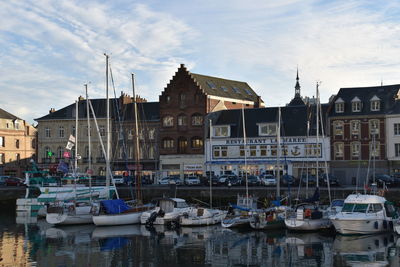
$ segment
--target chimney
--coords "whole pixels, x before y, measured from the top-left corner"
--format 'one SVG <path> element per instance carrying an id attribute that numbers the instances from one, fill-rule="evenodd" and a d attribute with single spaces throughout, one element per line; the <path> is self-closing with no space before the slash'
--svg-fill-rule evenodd
<path id="1" fill-rule="evenodd" d="M 78 101 L 83 101 L 84 99 L 84 97 L 83 96 L 79 96 L 78 99 Z"/>
<path id="2" fill-rule="evenodd" d="M 54 113 L 56 111 L 55 108 L 52 108 L 49 110 L 49 114 Z"/>
<path id="3" fill-rule="evenodd" d="M 136 103 L 145 103 L 148 101 L 146 99 L 141 97 L 138 95 L 136 95 L 136 100 L 135 98 Z"/>
<path id="4" fill-rule="evenodd" d="M 128 104 L 133 102 L 131 97 L 127 94 L 125 94 L 122 92 L 121 91 L 120 101 L 121 105 L 123 105 Z"/>

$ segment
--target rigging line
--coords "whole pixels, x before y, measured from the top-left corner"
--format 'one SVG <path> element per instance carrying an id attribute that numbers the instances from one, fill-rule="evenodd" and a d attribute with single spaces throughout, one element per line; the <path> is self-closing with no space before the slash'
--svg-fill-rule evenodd
<path id="1" fill-rule="evenodd" d="M 113 89 L 114 97 L 115 109 L 117 114 L 118 120 L 119 131 L 118 134 L 118 144 L 122 136 L 122 139 L 123 157 L 125 161 L 125 168 L 128 172 L 128 165 L 127 148 L 123 132 L 122 118 L 120 112 L 120 107 L 118 99 L 116 95 L 115 85 L 112 71 L 111 64 L 111 62 L 109 65 L 111 82 Z M 118 152 L 116 151 L 118 150 L 114 151 L 114 155 Z"/>

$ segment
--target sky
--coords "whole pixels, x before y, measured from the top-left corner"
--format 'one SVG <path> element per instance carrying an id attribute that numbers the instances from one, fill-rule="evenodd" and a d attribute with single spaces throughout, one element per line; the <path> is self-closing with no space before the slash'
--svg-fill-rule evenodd
<path id="1" fill-rule="evenodd" d="M 191 72 L 200 74 L 247 82 L 264 101 L 267 107 L 285 105 L 293 98 L 296 73 L 298 67 L 302 96 L 315 96 L 316 81 L 320 81 L 321 102 L 326 103 L 331 95 L 336 94 L 340 88 L 400 84 L 400 2 L 396 0 L 357 1 L 271 0 L 224 1 L 216 0 L 160 0 L 66 1 L 37 0 L 33 1 L 0 1 L 0 108 L 5 110 L 31 123 L 48 113 L 51 108 L 59 109 L 73 103 L 81 95 L 85 95 L 84 84 L 88 84 L 90 98 L 105 98 L 105 53 L 109 54 L 114 86 L 110 86 L 110 96 L 119 95 L 123 92 L 132 95 L 131 73 L 135 74 L 136 93 L 150 101 L 156 101 L 182 62 Z"/>

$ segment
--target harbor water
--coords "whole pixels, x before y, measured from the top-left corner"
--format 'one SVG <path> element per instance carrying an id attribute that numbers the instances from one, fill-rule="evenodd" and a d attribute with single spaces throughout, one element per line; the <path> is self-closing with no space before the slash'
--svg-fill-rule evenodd
<path id="1" fill-rule="evenodd" d="M 363 236 L 345 236 L 337 235 L 333 232 L 295 233 L 285 231 L 258 231 L 247 229 L 224 229 L 219 225 L 204 227 L 183 227 L 176 229 L 171 229 L 161 226 L 150 228 L 140 225 L 105 227 L 97 227 L 93 225 L 54 227 L 41 220 L 23 217 L 16 217 L 13 211 L 3 211 L 0 215 L 1 234 L 0 245 L 0 266 L 129 266 L 317 266 L 399 266 L 399 249 L 396 245 L 398 237 L 393 233 Z"/>

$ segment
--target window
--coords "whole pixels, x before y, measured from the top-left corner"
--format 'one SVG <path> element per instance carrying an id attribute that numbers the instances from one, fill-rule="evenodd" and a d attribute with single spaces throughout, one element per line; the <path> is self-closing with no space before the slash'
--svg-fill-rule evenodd
<path id="1" fill-rule="evenodd" d="M 369 146 L 370 148 L 370 156 L 375 158 L 379 158 L 380 152 L 380 146 L 379 142 L 370 142 Z"/>
<path id="2" fill-rule="evenodd" d="M 106 133 L 105 126 L 101 125 L 99 127 L 100 136 L 102 136 L 102 137 L 106 135 Z"/>
<path id="3" fill-rule="evenodd" d="M 351 154 L 352 158 L 356 158 L 356 159 L 360 158 L 360 143 L 358 142 L 354 142 L 352 143 L 351 144 Z"/>
<path id="4" fill-rule="evenodd" d="M 50 148 L 49 147 L 45 147 L 44 154 L 45 152 L 44 158 L 50 158 L 50 157 L 52 153 Z"/>
<path id="5" fill-rule="evenodd" d="M 134 130 L 130 129 L 128 131 L 128 140 L 132 140 L 133 138 L 133 131 Z"/>
<path id="6" fill-rule="evenodd" d="M 64 138 L 65 134 L 64 132 L 64 128 L 65 127 L 61 126 L 59 128 L 59 136 L 60 138 Z"/>
<path id="7" fill-rule="evenodd" d="M 20 121 L 16 120 L 15 119 L 14 124 L 15 129 L 19 129 L 19 122 Z"/>
<path id="8" fill-rule="evenodd" d="M 20 160 L 20 154 L 18 153 L 14 154 L 16 155 L 16 161 L 19 162 Z"/>
<path id="9" fill-rule="evenodd" d="M 232 87 L 233 91 L 238 94 L 241 94 L 239 88 L 235 87 Z"/>
<path id="10" fill-rule="evenodd" d="M 167 96 L 166 94 L 165 99 L 166 104 L 170 104 L 171 97 L 168 95 Z"/>
<path id="11" fill-rule="evenodd" d="M 261 145 L 260 148 L 260 156 L 267 156 L 267 146 L 265 145 Z"/>
<path id="12" fill-rule="evenodd" d="M 75 126 L 72 126 L 71 131 L 71 135 L 75 137 L 76 135 L 76 133 Z"/>
<path id="13" fill-rule="evenodd" d="M 379 137 L 379 120 L 370 120 L 369 123 L 369 129 L 370 135 L 371 137 L 375 135 L 377 137 Z"/>
<path id="14" fill-rule="evenodd" d="M 214 131 L 214 137 L 228 137 L 230 135 L 230 131 L 228 130 L 230 130 L 229 126 L 215 126 L 213 127 Z"/>
<path id="15" fill-rule="evenodd" d="M 400 135 L 400 123 L 394 123 L 393 127 L 394 125 L 394 135 Z"/>
<path id="16" fill-rule="evenodd" d="M 174 118 L 171 116 L 165 116 L 163 119 L 163 126 L 166 127 L 172 127 L 174 123 Z"/>
<path id="17" fill-rule="evenodd" d="M 123 147 L 120 147 L 118 151 L 118 159 L 123 159 L 124 157 L 124 151 Z"/>
<path id="18" fill-rule="evenodd" d="M 63 158 L 63 156 L 64 148 L 62 147 L 58 147 L 57 150 L 57 158 L 59 159 Z M 88 151 L 88 146 L 87 149 Z M 87 153 L 88 155 L 88 152 Z"/>
<path id="19" fill-rule="evenodd" d="M 344 144 L 342 143 L 335 143 L 334 147 L 335 157 L 338 158 L 343 158 L 344 154 Z"/>
<path id="20" fill-rule="evenodd" d="M 31 140 L 31 148 L 34 149 L 36 148 L 36 139 L 35 138 Z"/>
<path id="21" fill-rule="evenodd" d="M 350 122 L 351 132 L 352 135 L 359 135 L 360 133 L 360 121 L 356 120 L 354 120 Z"/>
<path id="22" fill-rule="evenodd" d="M 192 148 L 202 148 L 203 146 L 203 140 L 199 137 L 193 137 L 191 141 L 191 144 Z"/>
<path id="23" fill-rule="evenodd" d="M 86 136 L 89 136 L 89 133 L 91 137 L 91 127 L 87 126 L 86 127 Z M 121 134 L 123 134 L 122 131 Z"/>
<path id="24" fill-rule="evenodd" d="M 335 121 L 334 124 L 334 135 L 339 136 L 343 136 L 344 130 L 344 125 L 343 121 Z"/>
<path id="25" fill-rule="evenodd" d="M 212 82 L 210 81 L 208 81 L 206 82 L 208 86 L 212 89 L 217 89 L 216 85 Z"/>
<path id="26" fill-rule="evenodd" d="M 20 143 L 19 139 L 16 139 L 15 142 L 15 146 L 17 149 L 20 148 Z"/>
<path id="27" fill-rule="evenodd" d="M 321 144 L 312 143 L 310 144 L 305 144 L 305 152 L 307 156 L 312 157 L 320 157 L 321 155 Z"/>
<path id="28" fill-rule="evenodd" d="M 0 164 L 4 164 L 5 162 L 5 154 L 4 153 L 0 153 Z"/>
<path id="29" fill-rule="evenodd" d="M 5 137 L 4 136 L 0 136 L 0 147 L 5 147 Z"/>
<path id="30" fill-rule="evenodd" d="M 185 93 L 181 93 L 179 96 L 179 107 L 181 108 L 185 108 L 186 106 L 186 97 Z"/>
<path id="31" fill-rule="evenodd" d="M 191 122 L 193 126 L 199 126 L 203 125 L 203 116 L 199 114 L 194 114 L 193 116 L 192 114 L 192 118 L 191 121 L 193 122 Z"/>
<path id="32" fill-rule="evenodd" d="M 362 107 L 362 103 L 360 99 L 357 96 L 353 98 L 352 103 L 352 112 L 360 112 Z"/>
<path id="33" fill-rule="evenodd" d="M 150 128 L 148 131 L 148 135 L 150 140 L 154 140 L 155 138 L 155 128 Z"/>
<path id="34" fill-rule="evenodd" d="M 273 123 L 269 123 L 271 124 L 260 124 L 259 127 L 259 136 L 273 136 L 277 135 L 277 124 Z"/>
<path id="35" fill-rule="evenodd" d="M 371 103 L 371 111 L 379 111 L 380 109 L 380 100 L 372 100 Z"/>
<path id="36" fill-rule="evenodd" d="M 182 114 L 183 115 L 179 115 L 178 118 L 178 126 L 187 126 L 187 116 Z"/>
<path id="37" fill-rule="evenodd" d="M 275 145 L 271 145 L 271 156 L 277 156 L 277 146 Z"/>
<path id="38" fill-rule="evenodd" d="M 50 138 L 51 136 L 51 129 L 48 127 L 46 127 L 45 130 L 45 136 L 46 138 Z"/>
<path id="39" fill-rule="evenodd" d="M 239 150 L 240 157 L 244 157 L 245 155 L 245 146 L 243 145 L 242 144 L 239 148 L 240 152 Z"/>
<path id="40" fill-rule="evenodd" d="M 226 157 L 227 157 L 227 146 L 216 146 L 214 147 L 213 148 L 213 154 L 215 158 Z"/>
<path id="41" fill-rule="evenodd" d="M 148 158 L 151 159 L 155 159 L 155 148 L 153 144 L 150 144 L 148 151 Z"/>
<path id="42" fill-rule="evenodd" d="M 400 143 L 396 143 L 395 146 L 395 157 L 400 157 Z"/>
<path id="43" fill-rule="evenodd" d="M 244 89 L 248 95 L 253 95 L 251 91 L 248 89 L 246 88 Z"/>
<path id="44" fill-rule="evenodd" d="M 256 157 L 257 155 L 257 146 L 250 146 L 249 149 L 250 147 L 250 151 L 249 154 L 250 152 L 250 157 Z"/>
<path id="45" fill-rule="evenodd" d="M 174 148 L 174 140 L 170 138 L 166 138 L 164 139 L 162 144 L 164 149 L 169 149 Z"/>
<path id="46" fill-rule="evenodd" d="M 187 139 L 183 137 L 179 137 L 178 142 L 178 153 L 185 153 L 188 145 L 188 143 Z"/>
<path id="47" fill-rule="evenodd" d="M 335 103 L 335 109 L 336 113 L 343 113 L 344 111 L 344 103 Z"/>
<path id="48" fill-rule="evenodd" d="M 221 86 L 221 89 L 225 92 L 229 91 L 228 90 L 227 87 L 223 86 Z"/>

